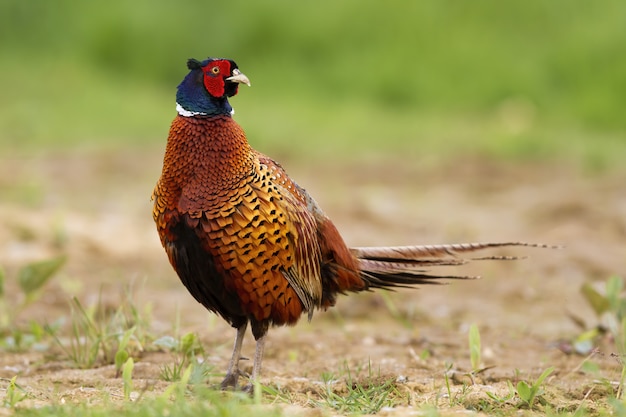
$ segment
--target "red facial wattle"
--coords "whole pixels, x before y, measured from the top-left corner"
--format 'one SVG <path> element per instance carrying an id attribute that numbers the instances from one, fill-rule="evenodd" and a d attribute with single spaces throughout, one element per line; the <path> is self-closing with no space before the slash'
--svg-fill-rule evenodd
<path id="1" fill-rule="evenodd" d="M 225 78 L 229 77 L 231 73 L 231 63 L 227 60 L 217 60 L 209 63 L 209 64 L 202 68 L 204 84 L 208 92 L 214 97 L 219 98 L 225 96 Z"/>

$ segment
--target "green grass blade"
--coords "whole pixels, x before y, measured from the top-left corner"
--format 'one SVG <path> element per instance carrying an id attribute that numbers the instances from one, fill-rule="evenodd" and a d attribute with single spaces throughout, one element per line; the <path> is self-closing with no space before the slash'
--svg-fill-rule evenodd
<path id="1" fill-rule="evenodd" d="M 469 336 L 468 334 L 470 352 L 470 356 L 472 371 L 476 371 L 480 369 L 481 361 L 481 342 L 480 335 L 478 327 L 474 324 L 472 324 L 469 329 Z"/>
<path id="2" fill-rule="evenodd" d="M 598 316 L 609 310 L 610 306 L 609 300 L 604 296 L 597 291 L 590 283 L 587 282 L 582 285 L 581 290 L 582 294 L 594 311 Z"/>
<path id="3" fill-rule="evenodd" d="M 533 386 L 535 386 L 539 387 L 550 374 L 554 371 L 554 367 L 549 367 L 542 373 L 534 383 Z"/>
<path id="4" fill-rule="evenodd" d="M 39 290 L 62 266 L 66 260 L 66 256 L 61 256 L 52 259 L 31 263 L 21 268 L 18 273 L 18 282 L 21 289 L 25 294 L 27 298 L 27 301 L 32 301 L 34 297 L 35 292 Z"/>
<path id="5" fill-rule="evenodd" d="M 125 363 L 123 367 L 122 376 L 123 381 L 124 397 L 126 401 L 129 401 L 131 397 L 131 393 L 133 389 L 132 373 L 134 368 L 134 362 L 131 356 Z"/>

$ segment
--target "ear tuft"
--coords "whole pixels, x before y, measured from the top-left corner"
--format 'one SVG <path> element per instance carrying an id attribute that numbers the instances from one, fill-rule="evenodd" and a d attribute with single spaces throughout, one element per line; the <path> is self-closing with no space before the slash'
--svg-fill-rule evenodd
<path id="1" fill-rule="evenodd" d="M 188 58 L 187 65 L 188 69 L 191 70 L 201 69 L 202 65 L 202 63 L 196 59 L 190 58 L 189 60 Z"/>

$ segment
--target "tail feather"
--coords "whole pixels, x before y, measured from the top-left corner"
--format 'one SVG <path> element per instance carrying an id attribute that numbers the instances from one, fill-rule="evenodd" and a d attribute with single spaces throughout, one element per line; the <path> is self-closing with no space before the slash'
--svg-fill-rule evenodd
<path id="1" fill-rule="evenodd" d="M 362 279 L 368 283 L 370 288 L 387 288 L 412 286 L 422 284 L 441 284 L 446 279 L 474 279 L 481 278 L 476 276 L 446 275 L 432 274 L 426 268 L 440 266 L 456 266 L 465 264 L 471 261 L 490 260 L 515 260 L 520 259 L 524 257 L 495 255 L 491 256 L 462 257 L 462 255 L 488 249 L 514 247 L 557 248 L 556 246 L 519 242 L 505 242 L 503 243 L 472 243 L 408 246 L 382 247 L 363 247 L 351 248 L 351 252 L 358 258 Z"/>
<path id="2" fill-rule="evenodd" d="M 504 243 L 468 243 L 452 244 L 430 245 L 406 246 L 374 247 L 359 247 L 351 248 L 352 253 L 360 259 L 382 259 L 389 260 L 393 259 L 416 260 L 420 260 L 426 257 L 439 258 L 446 256 L 455 257 L 463 253 L 475 252 L 481 250 L 492 248 L 519 247 L 555 248 L 554 246 L 542 244 L 537 244 L 521 242 L 506 242 Z"/>
<path id="3" fill-rule="evenodd" d="M 442 275 L 435 276 L 425 273 L 421 274 L 413 273 L 398 273 L 394 274 L 382 273 L 378 273 L 366 271 L 361 271 L 361 276 L 367 284 L 366 289 L 385 289 L 390 290 L 396 288 L 413 288 L 419 285 L 444 285 L 448 283 L 443 280 L 471 280 L 481 278 L 476 276 Z"/>

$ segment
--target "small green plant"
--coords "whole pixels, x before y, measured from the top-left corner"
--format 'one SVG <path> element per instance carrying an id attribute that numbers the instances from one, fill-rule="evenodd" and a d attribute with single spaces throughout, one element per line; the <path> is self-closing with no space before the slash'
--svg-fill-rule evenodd
<path id="1" fill-rule="evenodd" d="M 133 326 L 125 331 L 118 345 L 117 350 L 114 357 L 114 361 L 116 370 L 117 377 L 122 370 L 122 366 L 127 363 L 130 358 L 130 354 L 127 347 L 131 338 L 135 332 L 136 328 L 137 327 Z"/>
<path id="2" fill-rule="evenodd" d="M 23 306 L 27 305 L 39 298 L 41 289 L 58 270 L 63 266 L 66 261 L 65 255 L 51 259 L 30 263 L 21 268 L 18 273 L 18 280 L 19 286 L 25 296 L 25 299 L 22 305 Z"/>
<path id="3" fill-rule="evenodd" d="M 202 379 L 208 375 L 209 371 L 203 361 L 198 361 L 198 357 L 204 355 L 204 351 L 198 337 L 193 333 L 188 333 L 179 339 L 169 336 L 165 336 L 158 339 L 153 342 L 156 346 L 166 349 L 175 354 L 174 363 L 163 365 L 161 369 L 161 378 L 167 381 L 177 381 L 181 379 L 184 371 L 191 366 L 192 372 L 192 380 Z"/>
<path id="4" fill-rule="evenodd" d="M 621 354 L 626 353 L 626 340 L 622 330 L 624 326 L 623 322 L 626 317 L 626 298 L 623 294 L 624 286 L 623 278 L 612 276 L 606 281 L 604 294 L 600 293 L 589 283 L 584 283 L 581 287 L 581 293 L 595 313 L 599 321 L 598 325 L 591 329 L 586 331 L 577 338 L 575 343 L 583 343 L 588 340 L 593 341 L 593 339 L 607 331 L 614 337 L 617 347 Z M 582 328 L 585 324 L 577 319 L 576 321 Z M 584 351 L 585 355 L 590 352 Z"/>
<path id="5" fill-rule="evenodd" d="M 112 313 L 108 312 L 100 298 L 96 305 L 86 309 L 77 298 L 73 298 L 70 305 L 71 310 L 70 317 L 70 334 L 67 342 L 59 336 L 59 331 L 48 325 L 44 328 L 68 359 L 78 368 L 86 369 L 98 364 L 115 364 L 118 376 L 122 366 L 132 354 L 143 350 L 143 345 L 137 336 L 138 328 L 146 325 L 145 321 L 137 319 L 135 307 L 129 307 L 130 299 L 128 298 Z"/>
<path id="6" fill-rule="evenodd" d="M 178 380 L 173 382 L 170 386 L 167 387 L 161 396 L 164 399 L 168 400 L 173 398 L 178 399 L 184 400 L 187 389 L 191 376 L 192 369 L 192 365 L 190 365 L 182 371 Z"/>
<path id="7" fill-rule="evenodd" d="M 450 379 L 450 375 L 454 376 L 453 363 L 448 363 L 450 364 L 446 364 L 446 368 L 444 374 L 444 379 L 448 401 L 448 405 L 451 407 L 464 403 L 465 399 L 472 389 L 471 386 L 463 382 L 461 390 L 457 392 L 453 392 Z"/>
<path id="8" fill-rule="evenodd" d="M 592 328 L 584 331 L 574 340 L 573 347 L 576 352 L 591 356 L 597 339 L 608 333 L 614 342 L 617 351 L 616 355 L 622 366 L 619 384 L 616 397 L 622 399 L 626 377 L 626 297 L 624 293 L 624 280 L 617 276 L 612 276 L 606 281 L 604 294 L 598 291 L 589 283 L 584 283 L 581 287 L 581 292 L 588 303 L 595 313 L 599 323 Z M 581 320 L 574 318 L 577 324 L 584 329 L 585 325 Z"/>
<path id="9" fill-rule="evenodd" d="M 74 298 L 71 305 L 71 334 L 69 338 L 69 345 L 65 344 L 60 338 L 58 332 L 54 331 L 50 326 L 46 326 L 46 330 L 66 356 L 74 365 L 84 369 L 91 367 L 95 364 L 99 353 L 99 347 L 101 340 L 96 326 L 91 315 L 85 310 L 79 300 Z"/>
<path id="10" fill-rule="evenodd" d="M 27 398 L 27 394 L 25 393 L 24 389 L 19 386 L 16 382 L 17 376 L 15 376 L 9 380 L 9 384 L 6 390 L 6 394 L 3 403 L 4 407 L 9 408 L 14 408 L 20 402 Z"/>
<path id="11" fill-rule="evenodd" d="M 272 403 L 280 403 L 291 404 L 295 403 L 296 399 L 293 394 L 292 390 L 287 387 L 280 387 L 273 385 L 261 385 L 261 389 L 263 394 L 270 397 Z M 255 387 L 255 396 L 256 394 L 256 385 Z"/>
<path id="12" fill-rule="evenodd" d="M 508 393 L 505 395 L 500 396 L 492 392 L 488 391 L 486 393 L 487 396 L 494 401 L 499 404 L 503 404 L 507 402 L 512 400 L 515 396 L 517 392 L 516 388 L 513 385 L 510 380 L 507 380 Z"/>
<path id="13" fill-rule="evenodd" d="M 524 381 L 519 381 L 517 385 L 517 393 L 521 400 L 532 410 L 534 403 L 537 398 L 543 394 L 543 391 L 541 387 L 545 379 L 554 371 L 554 367 L 550 367 L 543 372 L 534 382 L 530 384 Z"/>
<path id="14" fill-rule="evenodd" d="M 340 383 L 338 389 L 335 388 L 337 381 L 332 373 L 326 373 L 322 374 L 322 379 L 324 383 L 324 389 L 320 394 L 325 402 L 317 404 L 319 405 L 323 404 L 341 413 L 352 413 L 375 414 L 383 407 L 393 405 L 393 395 L 397 393 L 394 379 L 388 378 L 382 378 L 373 374 L 370 363 L 368 369 L 368 376 L 362 381 L 356 380 L 347 366 L 345 368 L 346 375 L 345 380 L 345 385 Z"/>
<path id="15" fill-rule="evenodd" d="M 64 255 L 46 260 L 29 263 L 18 270 L 16 280 L 22 296 L 16 296 L 7 297 L 5 292 L 7 277 L 4 271 L 0 267 L 0 337 L 0 346 L 13 351 L 24 351 L 40 340 L 44 333 L 41 326 L 33 322 L 27 329 L 19 327 L 15 324 L 20 313 L 39 298 L 44 286 L 61 268 L 67 259 Z"/>

